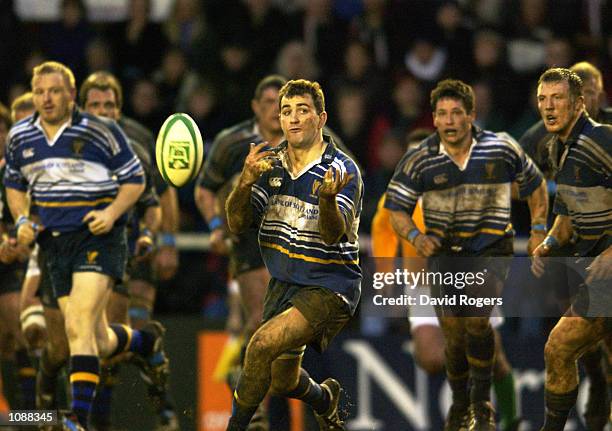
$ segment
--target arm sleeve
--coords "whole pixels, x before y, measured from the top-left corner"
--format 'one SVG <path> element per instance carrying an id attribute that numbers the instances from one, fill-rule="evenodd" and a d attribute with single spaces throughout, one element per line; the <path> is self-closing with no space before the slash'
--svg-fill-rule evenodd
<path id="1" fill-rule="evenodd" d="M 405 211 L 409 214 L 413 214 L 416 205 L 419 197 L 423 191 L 422 181 L 415 167 L 418 162 L 417 154 L 414 152 L 408 152 L 400 162 L 388 186 L 386 193 L 385 208 L 394 211 Z"/>
<path id="2" fill-rule="evenodd" d="M 16 144 L 14 136 L 9 134 L 5 151 L 5 158 L 6 164 L 3 181 L 6 187 L 15 189 L 26 192 L 28 187 L 28 182 L 21 172 L 20 168 L 19 159 L 15 150 Z"/>
<path id="3" fill-rule="evenodd" d="M 108 126 L 108 138 L 110 142 L 112 153 L 109 165 L 110 169 L 117 178 L 119 184 L 133 183 L 137 184 L 141 184 L 145 181 L 143 168 L 139 160 L 127 142 L 127 138 L 120 128 L 114 124 Z"/>

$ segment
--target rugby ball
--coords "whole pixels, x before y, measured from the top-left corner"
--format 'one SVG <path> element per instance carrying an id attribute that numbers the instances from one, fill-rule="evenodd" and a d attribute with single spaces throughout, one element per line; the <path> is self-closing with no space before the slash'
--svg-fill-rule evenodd
<path id="1" fill-rule="evenodd" d="M 168 183 L 176 187 L 181 187 L 196 178 L 202 165 L 203 157 L 203 140 L 197 124 L 190 116 L 184 113 L 176 113 L 167 118 L 163 124 L 158 134 L 156 144 L 156 163 L 163 179 Z"/>

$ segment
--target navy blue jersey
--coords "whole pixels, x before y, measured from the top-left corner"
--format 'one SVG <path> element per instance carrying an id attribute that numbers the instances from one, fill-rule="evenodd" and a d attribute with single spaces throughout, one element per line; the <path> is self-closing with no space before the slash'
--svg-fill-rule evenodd
<path id="1" fill-rule="evenodd" d="M 495 133 L 473 128 L 473 139 L 465 165 L 460 167 L 451 158 L 445 150 L 437 133 L 432 134 L 416 148 L 408 151 L 398 165 L 387 190 L 385 207 L 393 211 L 405 211 L 411 215 L 417 202 L 421 195 L 426 232 L 462 248 L 465 252 L 477 254 L 511 233 L 511 183 L 517 181 L 521 197 L 530 195 L 543 181 L 541 173 L 516 142 L 507 133 Z"/>
<path id="2" fill-rule="evenodd" d="M 90 210 L 100 210 L 108 206 L 116 197 L 120 185 L 128 183 L 143 184 L 144 178 L 142 166 L 127 143 L 127 139 L 119 127 L 112 121 L 93 116 L 75 109 L 69 120 L 58 132 L 52 141 L 48 140 L 42 128 L 38 114 L 23 120 L 14 125 L 9 133 L 6 156 L 7 165 L 4 182 L 7 187 L 23 191 L 31 190 L 31 205 L 45 228 L 63 232 L 75 231 L 84 228 L 83 218 Z M 127 218 L 123 215 L 116 224 L 123 224 Z"/>
<path id="3" fill-rule="evenodd" d="M 333 139 L 325 135 L 327 146 L 321 158 L 303 169 L 299 175 L 293 177 L 287 168 L 287 142 L 281 143 L 277 150 L 281 161 L 271 170 L 262 175 L 252 188 L 251 202 L 259 223 L 259 240 L 262 256 L 271 276 L 281 281 L 298 285 L 323 287 L 341 295 L 354 313 L 360 297 L 362 276 L 359 261 L 358 229 L 363 197 L 363 185 L 359 170 L 353 160 L 335 146 Z M 344 175 L 355 175 L 337 196 L 336 200 L 347 227 L 345 234 L 337 244 L 325 245 L 319 231 L 319 199 L 318 190 L 322 183 L 325 172 L 331 167 L 337 168 Z"/>
<path id="4" fill-rule="evenodd" d="M 564 145 L 559 140 L 556 144 L 562 149 L 560 156 L 551 160 L 557 184 L 557 193 L 554 205 L 554 213 L 571 217 L 572 226 L 578 238 L 576 249 L 581 256 L 595 256 L 612 244 L 612 127 L 595 122 L 586 115 L 581 115 Z"/>

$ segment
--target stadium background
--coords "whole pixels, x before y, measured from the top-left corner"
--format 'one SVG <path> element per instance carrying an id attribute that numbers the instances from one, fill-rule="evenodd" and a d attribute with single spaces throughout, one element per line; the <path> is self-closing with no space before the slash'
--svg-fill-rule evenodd
<path id="1" fill-rule="evenodd" d="M 517 139 L 539 118 L 534 105 L 535 79 L 549 66 L 566 66 L 585 59 L 603 70 L 605 87 L 612 88 L 612 6 L 608 0 L 211 0 L 151 0 L 149 17 L 138 26 L 137 7 L 149 2 L 137 0 L 0 0 L 0 26 L 4 33 L 0 48 L 0 100 L 6 105 L 28 89 L 32 67 L 47 58 L 63 62 L 74 69 L 78 84 L 91 72 L 102 69 L 113 71 L 125 86 L 124 112 L 156 131 L 166 116 L 177 111 L 188 112 L 198 123 L 208 146 L 219 130 L 251 116 L 249 101 L 257 80 L 269 73 L 320 80 L 326 93 L 329 124 L 355 154 L 365 170 L 367 194 L 361 226 L 364 258 L 368 253 L 368 232 L 376 203 L 401 155 L 406 134 L 418 127 L 431 127 L 428 92 L 443 77 L 461 78 L 474 86 L 477 100 L 477 125 L 495 131 L 506 130 Z M 430 381 L 416 370 L 404 347 L 410 338 L 403 319 L 384 322 L 357 318 L 326 356 L 308 361 L 344 379 L 351 398 L 352 429 L 440 429 L 436 398 L 442 380 Z M 207 229 L 193 202 L 193 183 L 179 190 L 181 210 L 181 268 L 175 278 L 160 287 L 155 313 L 169 326 L 169 354 L 173 362 L 173 388 L 184 429 L 223 429 L 203 426 L 207 419 L 199 415 L 197 388 L 204 361 L 198 362 L 198 334 L 203 330 L 222 329 L 225 315 L 226 259 L 207 253 Z M 510 357 L 519 377 L 524 415 L 531 420 L 523 430 L 535 429 L 542 414 L 542 365 L 543 333 L 550 321 L 535 319 L 508 319 L 503 329 Z M 146 429 L 149 415 L 141 386 L 127 374 L 127 383 L 118 389 L 115 414 L 125 429 Z M 520 236 L 526 233 L 528 223 L 526 206 L 517 203 L 516 226 Z"/>

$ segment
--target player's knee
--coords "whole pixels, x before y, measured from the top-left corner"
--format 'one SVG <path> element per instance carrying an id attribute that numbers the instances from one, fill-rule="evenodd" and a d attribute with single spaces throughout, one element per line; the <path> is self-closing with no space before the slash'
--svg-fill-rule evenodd
<path id="1" fill-rule="evenodd" d="M 476 335 L 484 334 L 488 331 L 490 327 L 489 318 L 485 317 L 481 318 L 479 317 L 477 318 L 466 318 L 465 326 L 468 333 Z"/>
<path id="2" fill-rule="evenodd" d="M 66 313 L 65 322 L 66 337 L 67 337 L 69 344 L 87 337 L 94 336 L 94 328 L 92 319 L 80 313 Z"/>
<path id="3" fill-rule="evenodd" d="M 550 335 L 545 345 L 544 352 L 545 363 L 549 365 L 555 363 L 555 361 L 572 361 L 577 359 L 574 349 L 564 341 L 563 336 L 557 332 L 553 331 Z"/>
<path id="4" fill-rule="evenodd" d="M 33 324 L 26 327 L 23 331 L 24 338 L 26 345 L 27 349 L 31 351 L 41 349 L 44 345 L 46 337 L 46 329 L 38 324 Z"/>
<path id="5" fill-rule="evenodd" d="M 255 333 L 251 338 L 247 348 L 246 354 L 246 358 L 247 362 L 272 360 L 274 357 L 273 349 L 273 345 L 266 336 L 258 333 Z"/>

